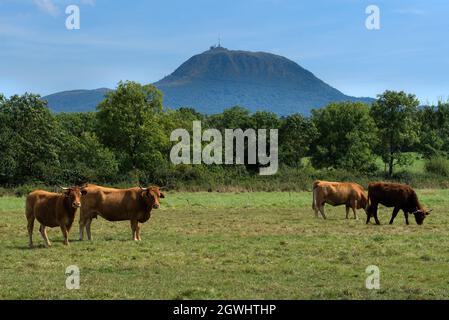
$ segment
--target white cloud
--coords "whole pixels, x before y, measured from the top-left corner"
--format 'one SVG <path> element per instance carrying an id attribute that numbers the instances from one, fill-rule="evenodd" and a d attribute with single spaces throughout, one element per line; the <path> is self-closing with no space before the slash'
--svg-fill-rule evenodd
<path id="1" fill-rule="evenodd" d="M 47 13 L 54 17 L 59 15 L 60 11 L 58 7 L 54 4 L 52 0 L 34 0 L 34 2 L 38 7 L 42 11 Z"/>

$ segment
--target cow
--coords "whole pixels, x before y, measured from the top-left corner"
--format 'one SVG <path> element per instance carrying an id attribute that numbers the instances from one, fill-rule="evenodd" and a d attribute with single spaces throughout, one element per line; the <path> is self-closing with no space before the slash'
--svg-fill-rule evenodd
<path id="1" fill-rule="evenodd" d="M 92 219 L 100 216 L 105 219 L 112 222 L 129 220 L 131 224 L 132 234 L 133 241 L 141 241 L 141 224 L 146 222 L 150 219 L 152 209 L 158 209 L 160 206 L 160 199 L 165 197 L 158 187 L 152 187 L 146 188 L 138 187 L 127 189 L 122 189 L 108 188 L 90 184 L 86 186 L 87 194 L 81 198 L 83 204 L 81 208 L 79 225 L 80 239 L 82 241 L 84 237 L 84 228 L 86 231 L 88 240 L 92 240 L 91 231 L 91 225 Z"/>
<path id="2" fill-rule="evenodd" d="M 406 224 L 409 225 L 409 219 L 408 221 L 409 214 L 414 214 L 417 225 L 422 225 L 426 217 L 430 214 L 431 211 L 426 211 L 419 201 L 415 191 L 409 186 L 404 184 L 376 182 L 378 183 L 369 183 L 368 193 L 369 205 L 367 211 L 367 225 L 370 221 L 371 217 L 374 217 L 376 224 L 380 225 L 377 213 L 379 203 L 387 207 L 394 207 L 393 213 L 390 221 L 390 225 L 393 224 L 395 218 L 400 210 L 403 210 L 405 218 Z"/>
<path id="3" fill-rule="evenodd" d="M 40 224 L 40 228 L 39 230 L 44 240 L 47 247 L 51 247 L 51 243 L 48 238 L 46 227 L 54 228 L 56 227 L 60 227 L 64 238 L 64 245 L 69 245 L 68 236 L 76 215 L 77 210 L 81 207 L 81 195 L 88 192 L 82 187 L 75 186 L 77 187 L 63 188 L 63 193 L 53 193 L 41 190 L 37 190 L 30 193 L 26 199 L 26 210 L 27 226 L 29 238 L 29 245 L 31 249 L 33 246 L 33 240 L 32 240 L 35 218 Z"/>
<path id="4" fill-rule="evenodd" d="M 355 183 L 341 182 L 314 181 L 313 186 L 313 200 L 312 207 L 315 212 L 315 216 L 319 218 L 318 211 L 319 211 L 324 219 L 327 219 L 324 210 L 324 206 L 326 203 L 333 206 L 346 205 L 346 219 L 349 219 L 349 211 L 351 207 L 354 214 L 354 218 L 358 220 L 356 209 L 365 209 L 368 203 L 368 199 L 365 192 L 364 188 L 358 184 Z"/>

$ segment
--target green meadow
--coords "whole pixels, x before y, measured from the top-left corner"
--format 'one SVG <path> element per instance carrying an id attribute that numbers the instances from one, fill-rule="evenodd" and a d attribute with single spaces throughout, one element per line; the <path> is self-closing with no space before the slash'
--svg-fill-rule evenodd
<path id="1" fill-rule="evenodd" d="M 311 194 L 307 192 L 205 193 L 180 193 L 168 192 L 160 210 L 153 211 L 153 216 L 143 227 L 141 243 L 132 242 L 129 222 L 111 223 L 100 218 L 92 223 L 93 242 L 79 242 L 77 219 L 70 235 L 70 247 L 63 246 L 60 229 L 53 229 L 48 233 L 54 247 L 45 248 L 36 224 L 34 234 L 35 248 L 29 250 L 24 212 L 24 198 L 0 197 L 0 299 L 449 299 L 449 190 L 417 189 L 423 205 L 434 210 L 421 227 L 411 218 L 411 226 L 406 226 L 401 212 L 392 226 L 387 225 L 392 209 L 382 207 L 379 214 L 382 226 L 365 225 L 365 212 L 359 210 L 359 220 L 346 220 L 344 207 L 326 207 L 328 220 L 316 219 L 311 208 Z M 365 288 L 366 268 L 372 264 L 380 268 L 380 290 L 369 290 Z M 66 289 L 66 267 L 76 265 L 80 270 L 80 290 Z"/>

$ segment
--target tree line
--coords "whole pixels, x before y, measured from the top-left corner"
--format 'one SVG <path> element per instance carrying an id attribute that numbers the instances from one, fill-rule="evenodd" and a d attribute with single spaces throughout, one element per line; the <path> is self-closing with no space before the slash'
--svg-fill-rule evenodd
<path id="1" fill-rule="evenodd" d="M 52 113 L 39 95 L 28 93 L 7 98 L 0 94 L 0 185 L 8 187 L 24 184 L 79 184 L 87 182 L 108 183 L 130 183 L 167 185 L 176 181 L 192 181 L 206 175 L 213 182 L 232 173 L 242 177 L 257 174 L 252 166 L 200 165 L 172 165 L 169 156 L 173 143 L 169 138 L 172 131 L 178 128 L 184 128 L 191 132 L 193 120 L 202 121 L 202 129 L 215 128 L 222 131 L 226 129 L 279 129 L 279 163 L 281 168 L 295 168 L 299 170 L 305 166 L 326 170 L 340 169 L 364 175 L 379 171 L 387 177 L 393 177 L 397 166 L 409 164 L 413 161 L 410 152 L 420 153 L 426 159 L 439 159 L 444 164 L 435 167 L 447 166 L 449 151 L 449 103 L 440 102 L 435 106 L 421 106 L 415 96 L 404 92 L 384 91 L 372 105 L 354 102 L 343 102 L 333 103 L 323 108 L 312 110 L 310 116 L 294 114 L 280 118 L 275 112 L 259 111 L 253 113 L 242 107 L 236 106 L 214 115 L 199 114 L 194 108 L 163 109 L 163 94 L 154 86 L 128 81 L 119 83 L 115 91 L 111 91 L 97 107 L 97 112 L 81 113 Z M 378 168 L 381 160 L 384 168 Z"/>

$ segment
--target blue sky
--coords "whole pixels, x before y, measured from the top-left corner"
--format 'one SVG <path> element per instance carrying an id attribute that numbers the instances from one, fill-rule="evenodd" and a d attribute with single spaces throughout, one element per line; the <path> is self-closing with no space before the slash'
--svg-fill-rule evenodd
<path id="1" fill-rule="evenodd" d="M 113 88 L 119 80 L 133 80 L 145 83 L 154 82 L 174 71 L 176 67 L 193 55 L 206 50 L 221 37 L 223 46 L 232 49 L 272 52 L 290 58 L 336 88 L 349 95 L 374 97 L 386 89 L 403 90 L 416 94 L 423 103 L 449 99 L 449 0 L 385 0 L 313 0 L 309 1 L 287 0 L 166 0 L 162 1 L 124 0 L 0 0 L 0 91 L 7 96 L 28 91 L 44 95 L 64 90 L 106 87 Z M 81 29 L 68 31 L 65 27 L 65 7 L 71 4 L 79 5 L 81 12 Z M 365 29 L 365 9 L 370 3 L 380 7 L 381 29 L 373 31 Z"/>

